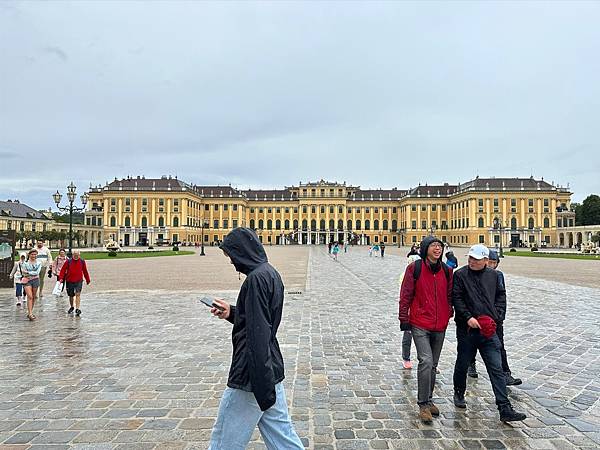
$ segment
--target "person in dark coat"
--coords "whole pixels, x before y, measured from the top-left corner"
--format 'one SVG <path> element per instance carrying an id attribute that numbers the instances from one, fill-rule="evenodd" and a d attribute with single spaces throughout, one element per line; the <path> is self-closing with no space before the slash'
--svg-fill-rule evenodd
<path id="1" fill-rule="evenodd" d="M 216 422 L 213 429 L 209 450 L 224 450 L 245 449 L 257 424 L 268 450 L 282 449 L 299 450 L 304 448 L 291 423 L 282 382 L 284 378 L 284 363 L 276 335 L 281 320 L 284 296 L 284 286 L 278 271 L 270 265 L 263 246 L 255 232 L 248 228 L 236 228 L 225 237 L 220 247 L 238 271 L 246 276 L 234 307 L 221 299 L 214 299 L 215 308 L 210 311 L 216 316 L 233 324 L 232 336 L 233 355 L 226 389 L 222 397 Z"/>
<path id="2" fill-rule="evenodd" d="M 407 257 L 409 257 L 413 255 L 419 255 L 419 247 L 415 244 L 413 244 L 408 254 L 407 253 Z"/>
<path id="3" fill-rule="evenodd" d="M 454 306 L 457 338 L 457 354 L 453 377 L 455 407 L 466 408 L 465 394 L 467 370 L 477 351 L 482 357 L 488 373 L 500 415 L 500 420 L 505 422 L 526 420 L 526 415 L 514 410 L 507 396 L 506 378 L 502 366 L 501 343 L 496 331 L 498 324 L 504 320 L 506 309 L 506 290 L 495 270 L 488 267 L 489 249 L 480 243 L 471 247 L 468 254 L 468 264 L 454 272 L 452 292 L 452 301 Z"/>

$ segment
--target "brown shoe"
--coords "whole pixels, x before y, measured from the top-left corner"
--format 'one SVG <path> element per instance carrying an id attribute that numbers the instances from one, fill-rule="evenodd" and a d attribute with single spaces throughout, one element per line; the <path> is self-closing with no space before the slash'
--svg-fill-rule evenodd
<path id="1" fill-rule="evenodd" d="M 421 405 L 420 408 L 419 414 L 419 418 L 423 423 L 427 424 L 431 424 L 433 420 L 432 414 L 428 405 Z"/>
<path id="2" fill-rule="evenodd" d="M 436 417 L 440 415 L 440 412 L 437 406 L 432 403 L 430 403 L 429 406 L 429 410 L 432 416 Z"/>

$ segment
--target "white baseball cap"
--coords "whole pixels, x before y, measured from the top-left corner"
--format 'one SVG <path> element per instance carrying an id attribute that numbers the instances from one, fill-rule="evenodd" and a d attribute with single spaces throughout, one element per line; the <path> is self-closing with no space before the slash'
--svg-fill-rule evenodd
<path id="1" fill-rule="evenodd" d="M 481 244 L 476 244 L 471 247 L 468 253 L 468 256 L 480 260 L 484 258 L 489 258 L 489 250 L 485 245 Z"/>

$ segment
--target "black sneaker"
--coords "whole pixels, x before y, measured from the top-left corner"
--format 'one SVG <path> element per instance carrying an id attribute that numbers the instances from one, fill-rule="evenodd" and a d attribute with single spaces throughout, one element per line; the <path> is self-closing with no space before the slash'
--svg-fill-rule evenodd
<path id="1" fill-rule="evenodd" d="M 519 378 L 515 378 L 509 373 L 507 373 L 506 376 L 506 385 L 509 386 L 515 386 L 520 385 L 522 384 L 522 380 Z"/>
<path id="2" fill-rule="evenodd" d="M 81 314 L 81 310 L 79 309 L 77 309 L 75 310 L 76 316 L 80 316 Z"/>
<path id="3" fill-rule="evenodd" d="M 454 405 L 458 408 L 466 408 L 466 402 L 464 397 L 464 393 L 455 390 L 453 399 L 454 401 Z"/>
<path id="4" fill-rule="evenodd" d="M 502 422 L 523 421 L 528 417 L 523 413 L 521 413 L 514 410 L 510 404 L 500 409 L 500 419 Z"/>
<path id="5" fill-rule="evenodd" d="M 68 314 L 72 314 L 74 310 L 74 307 L 70 307 L 68 311 L 67 312 Z"/>
<path id="6" fill-rule="evenodd" d="M 475 363 L 473 363 L 469 365 L 467 375 L 472 378 L 478 378 L 478 374 Z"/>

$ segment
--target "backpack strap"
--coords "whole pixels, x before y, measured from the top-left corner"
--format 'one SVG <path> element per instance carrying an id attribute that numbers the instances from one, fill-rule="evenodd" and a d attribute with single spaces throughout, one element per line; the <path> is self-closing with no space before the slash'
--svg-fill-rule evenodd
<path id="1" fill-rule="evenodd" d="M 414 263 L 415 265 L 413 272 L 413 277 L 415 282 L 419 279 L 422 269 L 422 262 L 424 262 L 420 259 L 419 259 Z"/>

